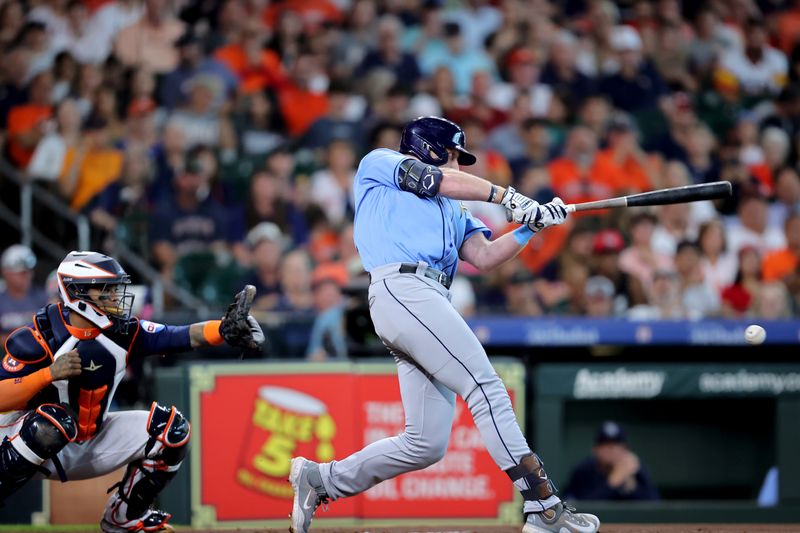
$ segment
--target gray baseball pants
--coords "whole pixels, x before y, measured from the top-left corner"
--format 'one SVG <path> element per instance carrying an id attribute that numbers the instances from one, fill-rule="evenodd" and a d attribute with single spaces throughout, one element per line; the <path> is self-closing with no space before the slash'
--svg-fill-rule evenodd
<path id="1" fill-rule="evenodd" d="M 405 431 L 399 435 L 377 441 L 344 459 L 321 464 L 320 471 L 327 494 L 332 499 L 358 494 L 381 482 L 406 472 L 423 469 L 439 461 L 446 451 L 453 419 L 456 393 L 465 400 L 487 449 L 498 466 L 504 471 L 516 466 L 521 458 L 532 453 L 518 424 L 505 386 L 491 365 L 480 342 L 449 301 L 449 291 L 441 284 L 417 274 L 399 274 L 397 264 L 372 270 L 369 291 L 370 313 L 377 333 L 396 359 L 402 401 L 405 413 Z M 541 511 L 558 503 L 558 496 L 552 496 L 545 500 L 525 501 L 524 512 Z M 521 490 L 528 488 L 522 478 L 514 483 Z"/>

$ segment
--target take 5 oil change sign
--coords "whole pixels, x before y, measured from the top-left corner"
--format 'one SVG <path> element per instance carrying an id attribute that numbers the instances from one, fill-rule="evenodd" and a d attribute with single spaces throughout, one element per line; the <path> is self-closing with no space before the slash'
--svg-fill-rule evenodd
<path id="1" fill-rule="evenodd" d="M 190 368 L 190 389 L 194 438 L 192 452 L 192 525 L 199 528 L 226 525 L 244 527 L 286 525 L 293 492 L 288 480 L 290 459 L 298 455 L 320 462 L 342 459 L 371 442 L 403 432 L 404 416 L 394 364 L 264 364 L 240 365 L 200 365 Z M 518 521 L 519 507 L 516 492 L 486 451 L 465 402 L 458 398 L 447 454 L 442 461 L 422 471 L 412 472 L 384 482 L 358 496 L 335 501 L 326 512 L 319 509 L 314 524 L 351 524 L 382 520 L 412 523 L 421 519 L 468 519 L 497 523 Z M 515 404 L 520 401 L 525 372 L 516 364 L 501 364 L 497 370 L 505 380 Z"/>

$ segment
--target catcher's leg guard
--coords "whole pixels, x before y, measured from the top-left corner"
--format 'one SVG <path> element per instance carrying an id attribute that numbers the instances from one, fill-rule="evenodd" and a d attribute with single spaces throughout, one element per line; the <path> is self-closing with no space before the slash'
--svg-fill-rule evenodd
<path id="1" fill-rule="evenodd" d="M 541 501 L 546 500 L 557 493 L 557 489 L 544 470 L 542 461 L 535 453 L 522 458 L 517 466 L 507 470 L 506 472 L 515 485 L 519 487 L 524 500 L 533 501 Z"/>
<path id="2" fill-rule="evenodd" d="M 154 402 L 151 407 L 147 430 L 150 436 L 145 448 L 145 458 L 129 464 L 123 479 L 109 490 L 117 489 L 109 499 L 101 525 L 102 531 L 114 533 L 129 531 L 152 531 L 171 530 L 166 523 L 172 515 L 163 511 L 150 508 L 156 497 L 176 474 L 187 452 L 191 429 L 189 421 L 174 407 L 165 407 Z"/>
<path id="3" fill-rule="evenodd" d="M 18 433 L 10 438 L 5 437 L 0 445 L 0 502 L 16 491 L 40 470 L 49 476 L 50 472 L 41 466 L 47 459 L 53 459 L 69 443 L 74 441 L 77 435 L 77 429 L 74 419 L 63 406 L 52 404 L 43 404 L 25 418 Z"/>

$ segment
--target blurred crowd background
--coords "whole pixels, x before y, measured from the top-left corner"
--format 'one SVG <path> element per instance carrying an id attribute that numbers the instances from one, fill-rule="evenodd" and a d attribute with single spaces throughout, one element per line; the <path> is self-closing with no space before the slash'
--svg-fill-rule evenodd
<path id="1" fill-rule="evenodd" d="M 727 180 L 735 187 L 730 200 L 666 206 L 650 210 L 620 210 L 577 216 L 535 238 L 519 258 L 487 276 L 462 263 L 452 299 L 462 314 L 562 315 L 643 319 L 694 319 L 706 317 L 791 318 L 800 308 L 800 1 L 780 0 L 563 0 L 27 0 L 0 0 L 0 127 L 5 161 L 91 218 L 93 246 L 106 251 L 123 242 L 169 278 L 215 305 L 225 305 L 242 282 L 257 285 L 256 311 L 295 313 L 316 317 L 311 351 L 343 352 L 341 336 L 322 334 L 340 319 L 343 297 L 364 276 L 352 239 L 352 178 L 362 155 L 377 147 L 397 148 L 403 123 L 420 115 L 441 115 L 460 123 L 479 162 L 466 170 L 545 202 L 557 195 L 569 203 L 664 187 Z M 0 314 L 24 298 L 47 298 L 29 289 L 35 257 L 16 246 L 1 256 L 5 284 Z M 501 207 L 468 202 L 468 207 L 498 235 L 510 230 Z M 17 325 L 5 317 L 2 330 Z"/>

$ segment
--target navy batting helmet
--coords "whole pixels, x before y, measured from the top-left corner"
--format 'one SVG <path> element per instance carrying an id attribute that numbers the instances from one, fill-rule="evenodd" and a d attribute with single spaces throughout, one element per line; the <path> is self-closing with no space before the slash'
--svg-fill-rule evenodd
<path id="1" fill-rule="evenodd" d="M 440 117 L 428 116 L 415 119 L 408 123 L 403 130 L 400 145 L 400 152 L 414 155 L 422 161 L 426 163 L 438 166 L 445 164 L 448 160 L 447 148 L 454 149 L 459 152 L 458 161 L 460 165 L 473 165 L 476 161 L 476 157 L 465 148 L 465 134 L 461 127 L 451 121 Z"/>

